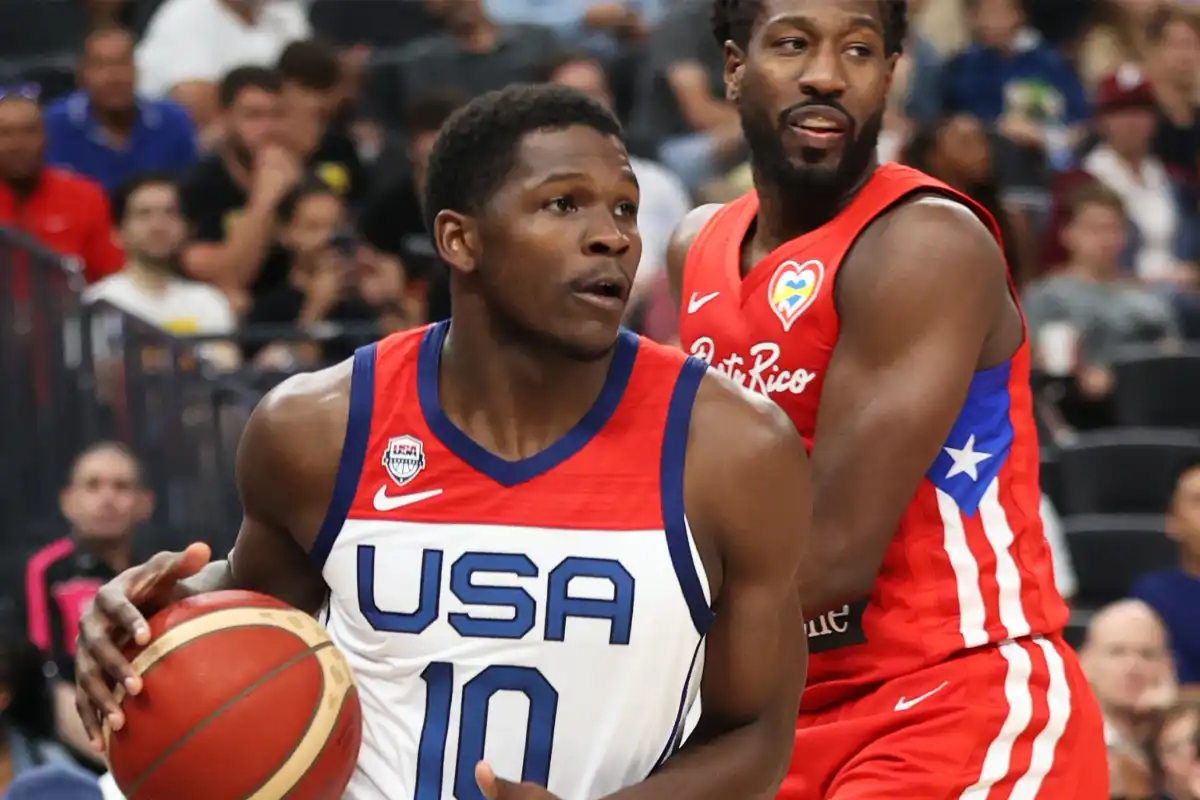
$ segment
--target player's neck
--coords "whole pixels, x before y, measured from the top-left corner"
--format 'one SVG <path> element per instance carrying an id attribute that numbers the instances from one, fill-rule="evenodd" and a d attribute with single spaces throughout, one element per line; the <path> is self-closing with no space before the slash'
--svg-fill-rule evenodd
<path id="1" fill-rule="evenodd" d="M 788 241 L 801 237 L 826 224 L 839 214 L 855 197 L 874 173 L 877 165 L 873 159 L 870 166 L 849 189 L 833 194 L 822 191 L 800 191 L 799 187 L 784 185 L 759 175 L 755 175 L 755 184 L 759 202 L 759 208 L 754 234 L 755 248 L 768 253 Z"/>
<path id="2" fill-rule="evenodd" d="M 508 461 L 526 458 L 544 450 L 568 432 L 594 404 L 604 384 L 612 356 L 585 362 L 534 344 L 506 341 L 481 324 L 452 324 L 441 354 L 439 390 L 441 410 L 479 445 Z"/>

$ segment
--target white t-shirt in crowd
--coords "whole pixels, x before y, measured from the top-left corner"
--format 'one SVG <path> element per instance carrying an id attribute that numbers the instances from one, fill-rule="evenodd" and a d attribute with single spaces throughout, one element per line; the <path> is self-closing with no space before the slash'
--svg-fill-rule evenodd
<path id="1" fill-rule="evenodd" d="M 296 0 L 265 0 L 257 24 L 249 27 L 220 0 L 165 0 L 154 14 L 136 52 L 139 93 L 151 97 L 164 97 L 176 85 L 190 81 L 219 82 L 226 73 L 239 66 L 272 66 L 289 43 L 311 37 L 311 27 L 306 15 L 305 6 Z"/>
<path id="2" fill-rule="evenodd" d="M 167 331 L 180 335 L 223 335 L 232 332 L 236 325 L 236 320 L 228 301 L 220 291 L 210 285 L 173 277 L 158 291 L 152 291 L 137 282 L 127 273 L 119 273 L 103 279 L 87 289 L 84 295 L 84 302 L 106 301 L 126 312 Z"/>

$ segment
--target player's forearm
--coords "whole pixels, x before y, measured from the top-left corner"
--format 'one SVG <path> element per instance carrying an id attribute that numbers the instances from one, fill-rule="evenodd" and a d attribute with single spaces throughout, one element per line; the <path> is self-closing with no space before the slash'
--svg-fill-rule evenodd
<path id="1" fill-rule="evenodd" d="M 786 713 L 771 719 L 763 719 L 723 733 L 703 742 L 690 742 L 645 781 L 608 796 L 605 800 L 731 800 L 755 800 L 773 797 L 787 771 L 794 739 L 794 713 Z"/>

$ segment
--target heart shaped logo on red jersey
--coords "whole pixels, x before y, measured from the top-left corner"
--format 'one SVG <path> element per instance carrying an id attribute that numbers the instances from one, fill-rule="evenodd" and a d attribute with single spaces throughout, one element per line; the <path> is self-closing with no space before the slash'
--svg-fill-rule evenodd
<path id="1" fill-rule="evenodd" d="M 802 264 L 790 260 L 784 262 L 777 268 L 768 285 L 768 300 L 772 310 L 780 321 L 786 332 L 815 299 L 823 279 L 824 266 L 819 260 L 809 260 Z"/>

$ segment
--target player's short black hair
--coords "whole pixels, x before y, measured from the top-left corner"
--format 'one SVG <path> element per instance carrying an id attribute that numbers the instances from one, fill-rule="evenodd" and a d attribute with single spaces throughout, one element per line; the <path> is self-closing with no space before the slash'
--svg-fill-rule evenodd
<path id="1" fill-rule="evenodd" d="M 726 41 L 732 41 L 744 50 L 748 44 L 763 5 L 763 0 L 714 0 L 711 21 L 713 34 L 719 46 L 723 47 Z M 885 44 L 888 55 L 898 54 L 902 52 L 908 29 L 908 0 L 878 0 L 883 18 Z"/>
<path id="2" fill-rule="evenodd" d="M 283 225 L 291 223 L 301 202 L 310 197 L 322 195 L 326 195 L 341 199 L 341 195 L 330 185 L 314 175 L 308 175 L 286 192 L 276 205 L 276 220 Z"/>
<path id="3" fill-rule="evenodd" d="M 476 214 L 502 185 L 513 168 L 518 145 L 525 134 L 542 129 L 558 129 L 578 125 L 590 127 L 603 134 L 621 136 L 622 128 L 615 116 L 602 104 L 576 89 L 552 84 L 514 84 L 479 96 L 452 114 L 442 127 L 431 153 L 426 178 L 424 212 L 427 226 L 432 234 L 434 220 L 441 209 Z"/>
<path id="4" fill-rule="evenodd" d="M 282 80 L 278 71 L 270 68 L 258 66 L 244 66 L 233 69 L 223 77 L 219 87 L 219 103 L 222 110 L 226 110 L 233 106 L 243 91 L 250 88 L 255 88 L 274 94 L 280 94 L 282 87 Z"/>
<path id="5" fill-rule="evenodd" d="M 164 171 L 151 171 L 136 174 L 121 182 L 112 195 L 111 210 L 111 219 L 119 226 L 124 222 L 129 202 L 136 193 L 144 187 L 153 186 L 168 186 L 178 192 L 178 182 L 174 174 Z"/>
<path id="6" fill-rule="evenodd" d="M 282 81 L 293 84 L 312 91 L 325 92 L 334 89 L 341 81 L 341 67 L 336 52 L 325 42 L 315 39 L 293 41 L 285 47 L 278 59 L 276 67 Z"/>

